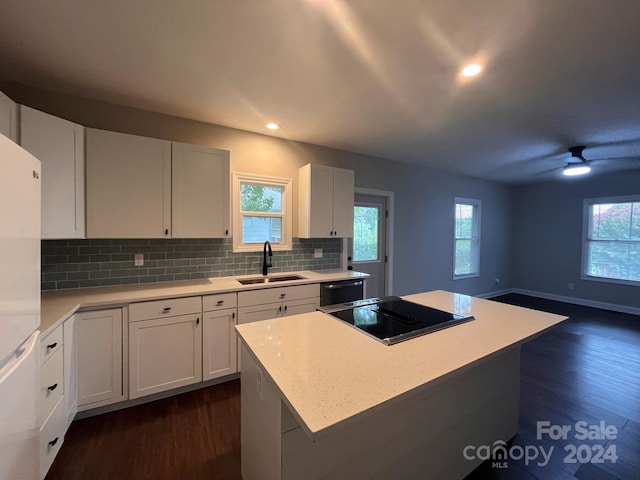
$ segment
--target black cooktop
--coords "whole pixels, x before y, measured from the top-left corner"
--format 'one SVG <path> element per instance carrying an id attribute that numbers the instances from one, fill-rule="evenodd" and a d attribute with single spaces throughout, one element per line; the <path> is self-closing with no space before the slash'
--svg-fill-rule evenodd
<path id="1" fill-rule="evenodd" d="M 337 306 L 332 306 L 324 311 L 350 324 L 387 345 L 390 345 L 438 330 L 450 327 L 474 319 L 472 315 L 465 316 L 440 310 L 404 300 L 398 297 L 386 297 L 358 301 L 348 305 L 344 305 L 342 309 Z"/>

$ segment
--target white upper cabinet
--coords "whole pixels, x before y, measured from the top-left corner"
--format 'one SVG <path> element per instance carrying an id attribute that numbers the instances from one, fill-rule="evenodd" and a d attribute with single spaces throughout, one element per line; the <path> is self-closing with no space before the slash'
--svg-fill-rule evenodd
<path id="1" fill-rule="evenodd" d="M 17 108 L 17 104 L 12 100 L 1 92 L 0 93 L 0 134 L 4 135 L 15 142 L 18 140 Z"/>
<path id="2" fill-rule="evenodd" d="M 171 142 L 163 140 L 94 129 L 86 129 L 86 140 L 87 234 L 87 238 L 166 238 L 171 236 Z"/>
<path id="3" fill-rule="evenodd" d="M 222 238 L 229 235 L 229 152 L 205 147 L 94 129 L 87 129 L 86 149 L 87 175 L 87 238 Z"/>
<path id="4" fill-rule="evenodd" d="M 172 237 L 177 238 L 221 238 L 229 235 L 229 152 L 201 146 L 178 143 L 173 142 L 172 147 Z"/>
<path id="5" fill-rule="evenodd" d="M 42 239 L 85 238 L 84 157 L 84 127 L 68 121 L 25 106 L 20 105 L 20 142 L 23 147 L 41 161 L 42 167 Z"/>
<path id="6" fill-rule="evenodd" d="M 299 169 L 298 214 L 298 237 L 306 238 L 353 237 L 354 177 L 354 172 L 350 170 L 311 164 L 307 164 Z"/>

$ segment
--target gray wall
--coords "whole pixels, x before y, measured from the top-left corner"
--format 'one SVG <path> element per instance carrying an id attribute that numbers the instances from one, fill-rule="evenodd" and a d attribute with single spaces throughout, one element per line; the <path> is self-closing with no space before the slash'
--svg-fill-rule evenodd
<path id="1" fill-rule="evenodd" d="M 625 306 L 640 307 L 640 297 L 637 286 L 621 285 L 581 279 L 583 211 L 583 199 L 591 198 L 640 194 L 640 171 L 628 171 L 581 178 L 568 179 L 561 182 L 550 182 L 517 187 L 514 191 L 513 218 L 513 249 L 512 272 L 513 286 L 522 289 Z M 569 283 L 574 283 L 574 291 L 568 288 Z"/>
<path id="2" fill-rule="evenodd" d="M 442 289 L 471 294 L 479 294 L 510 287 L 511 188 L 505 186 L 417 166 L 263 135 L 115 105 L 13 85 L 4 85 L 3 91 L 16 101 L 86 126 L 226 149 L 231 152 L 231 170 L 294 178 L 294 233 L 297 229 L 297 169 L 308 162 L 355 169 L 356 186 L 394 191 L 395 195 L 394 294 L 403 294 L 436 289 Z M 481 277 L 453 281 L 453 232 L 454 200 L 456 196 L 475 198 L 482 200 L 482 226 Z M 500 286 L 494 285 L 494 278 L 501 278 Z"/>

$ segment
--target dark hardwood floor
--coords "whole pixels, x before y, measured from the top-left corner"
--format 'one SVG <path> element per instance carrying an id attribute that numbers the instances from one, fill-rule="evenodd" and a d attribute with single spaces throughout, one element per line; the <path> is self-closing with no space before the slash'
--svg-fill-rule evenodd
<path id="1" fill-rule="evenodd" d="M 547 465 L 539 466 L 542 457 L 529 461 L 509 457 L 496 469 L 489 459 L 468 476 L 468 480 L 483 479 L 604 479 L 640 480 L 640 316 L 630 315 L 511 294 L 493 299 L 499 301 L 571 316 L 570 320 L 522 347 L 521 370 L 520 424 L 518 434 L 507 447 L 514 457 L 521 452 L 554 448 Z M 153 479 L 154 480 L 240 479 L 240 386 L 237 380 L 197 391 L 135 407 L 74 422 L 65 438 L 65 442 L 46 479 L 51 480 Z M 616 439 L 576 440 L 575 424 L 582 421 L 588 426 L 604 424 L 617 430 Z M 572 426 L 566 440 L 536 439 L 538 421 L 548 421 L 550 425 Z M 617 458 L 615 464 L 605 456 L 603 463 L 586 462 L 587 457 L 597 458 L 600 445 L 605 453 L 615 446 Z M 565 463 L 567 444 L 577 448 L 576 463 Z"/>

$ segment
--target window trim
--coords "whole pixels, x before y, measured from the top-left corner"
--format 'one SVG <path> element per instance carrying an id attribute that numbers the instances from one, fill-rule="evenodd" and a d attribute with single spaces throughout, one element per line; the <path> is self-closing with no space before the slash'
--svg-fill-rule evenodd
<path id="1" fill-rule="evenodd" d="M 592 198 L 583 199 L 583 215 L 582 238 L 582 249 L 580 273 L 581 280 L 635 286 L 640 286 L 640 281 L 595 276 L 587 274 L 588 268 L 588 247 L 589 237 L 590 217 L 589 212 L 592 205 L 611 203 L 630 203 L 628 202 L 640 203 L 640 195 L 627 195 L 623 196 L 616 196 Z"/>
<path id="2" fill-rule="evenodd" d="M 292 203 L 292 179 L 237 172 L 232 172 L 232 178 L 233 187 L 232 206 L 233 238 L 233 252 L 262 252 L 263 248 L 263 243 L 244 243 L 242 240 L 242 233 L 241 190 L 241 183 L 252 183 L 283 188 L 282 201 L 282 212 L 276 214 L 258 215 L 272 217 L 278 216 L 282 218 L 282 235 L 281 242 L 275 243 L 271 243 L 272 250 L 277 251 L 285 251 L 292 250 L 293 246 L 292 239 L 292 218 L 293 214 Z"/>
<path id="3" fill-rule="evenodd" d="M 481 200 L 459 197 L 455 197 L 454 201 L 453 230 L 453 280 L 472 278 L 480 277 L 481 235 Z M 458 204 L 465 205 L 469 205 L 475 208 L 472 229 L 472 235 L 471 240 L 476 240 L 472 246 L 475 253 L 473 260 L 474 266 L 472 273 L 458 275 L 455 273 L 456 269 L 456 245 L 458 238 L 456 238 L 456 208 Z"/>

